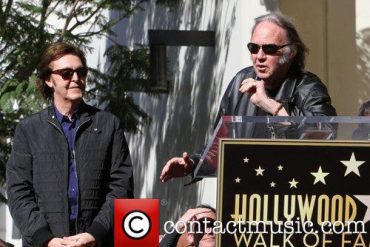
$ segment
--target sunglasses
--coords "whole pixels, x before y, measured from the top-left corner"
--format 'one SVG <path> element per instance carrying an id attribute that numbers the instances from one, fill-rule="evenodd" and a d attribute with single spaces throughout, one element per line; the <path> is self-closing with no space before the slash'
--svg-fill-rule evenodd
<path id="1" fill-rule="evenodd" d="M 89 70 L 85 67 L 80 67 L 76 69 L 68 68 L 66 68 L 52 71 L 49 73 L 53 74 L 57 74 L 61 76 L 64 80 L 71 80 L 75 72 L 77 73 L 79 79 L 80 78 L 86 78 L 88 71 Z"/>
<path id="2" fill-rule="evenodd" d="M 215 220 L 211 218 L 203 217 L 205 218 L 201 218 L 197 220 L 196 220 L 193 226 L 193 228 L 194 232 L 199 233 L 205 233 L 207 228 L 208 229 L 213 228 L 215 223 Z"/>
<path id="3" fill-rule="evenodd" d="M 262 49 L 262 50 L 265 54 L 269 55 L 273 55 L 274 54 L 280 49 L 286 46 L 288 46 L 292 44 L 279 45 L 281 46 L 274 44 L 265 44 L 260 46 L 260 45 L 253 43 L 252 44 L 251 42 L 247 44 L 248 50 L 249 50 L 251 54 L 257 54 L 259 51 L 261 47 Z"/>

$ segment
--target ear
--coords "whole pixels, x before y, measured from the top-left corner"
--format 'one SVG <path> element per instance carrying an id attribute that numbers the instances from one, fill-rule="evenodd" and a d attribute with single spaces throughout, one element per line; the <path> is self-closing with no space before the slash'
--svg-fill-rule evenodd
<path id="1" fill-rule="evenodd" d="M 51 88 L 53 88 L 53 84 L 50 79 L 51 77 L 50 75 L 46 80 L 45 78 L 45 83 Z"/>
<path id="2" fill-rule="evenodd" d="M 297 53 L 297 51 L 295 47 L 294 46 L 291 50 L 291 51 L 289 55 L 289 59 L 292 60 L 294 59 Z"/>

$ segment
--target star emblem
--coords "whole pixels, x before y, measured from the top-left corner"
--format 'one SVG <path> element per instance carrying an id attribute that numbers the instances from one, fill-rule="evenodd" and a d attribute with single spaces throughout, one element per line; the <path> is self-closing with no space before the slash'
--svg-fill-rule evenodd
<path id="1" fill-rule="evenodd" d="M 256 173 L 256 176 L 260 176 L 258 175 L 263 176 L 263 171 L 264 173 L 265 169 L 262 169 L 260 165 L 258 168 L 259 169 L 255 169 Z"/>
<path id="2" fill-rule="evenodd" d="M 358 161 L 356 160 L 354 152 L 352 152 L 350 160 L 346 161 L 339 161 L 347 167 L 346 171 L 344 176 L 346 176 L 350 173 L 352 172 L 359 176 L 360 176 L 360 173 L 358 167 L 362 165 L 366 161 Z"/>
<path id="3" fill-rule="evenodd" d="M 365 205 L 367 206 L 367 208 L 366 212 L 362 221 L 364 224 L 368 222 L 369 220 L 370 222 L 370 195 L 354 195 L 354 197 L 355 197 Z"/>
<path id="4" fill-rule="evenodd" d="M 236 178 L 235 179 L 235 183 L 240 183 L 241 179 L 238 177 Z"/>
<path id="5" fill-rule="evenodd" d="M 276 184 L 276 183 L 272 181 L 270 184 L 271 188 L 275 188 Z"/>
<path id="6" fill-rule="evenodd" d="M 314 184 L 319 183 L 317 182 L 321 182 L 326 185 L 325 178 L 325 177 L 329 175 L 329 173 L 323 172 L 321 166 L 319 166 L 319 168 L 317 172 L 311 172 L 311 174 L 315 177 Z"/>
<path id="7" fill-rule="evenodd" d="M 279 171 L 282 171 L 283 170 L 283 166 L 281 165 L 279 165 L 278 168 Z"/>
<path id="8" fill-rule="evenodd" d="M 297 184 L 300 183 L 294 179 L 296 178 L 293 178 L 290 182 L 289 180 L 290 188 L 297 188 Z"/>
<path id="9" fill-rule="evenodd" d="M 246 157 L 243 159 L 244 163 L 248 163 L 249 162 L 249 158 L 247 157 Z"/>

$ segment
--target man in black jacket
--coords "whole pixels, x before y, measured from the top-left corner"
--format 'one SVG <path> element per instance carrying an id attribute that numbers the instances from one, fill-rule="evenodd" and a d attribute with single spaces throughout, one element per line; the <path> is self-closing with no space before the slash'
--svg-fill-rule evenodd
<path id="1" fill-rule="evenodd" d="M 85 103 L 82 98 L 85 91 L 87 72 L 86 58 L 81 50 L 69 44 L 60 42 L 50 45 L 43 54 L 40 61 L 37 87 L 46 100 L 50 100 L 51 106 L 21 121 L 16 128 L 11 156 L 7 165 L 7 186 L 10 211 L 15 222 L 22 232 L 23 246 L 113 246 L 113 198 L 127 198 L 133 196 L 132 173 L 132 167 L 128 148 L 121 123 L 117 117 L 110 113 L 102 111 Z"/>
<path id="2" fill-rule="evenodd" d="M 305 57 L 308 50 L 299 36 L 293 24 L 285 17 L 278 13 L 272 13 L 256 18 L 252 32 L 251 41 L 247 45 L 250 52 L 253 66 L 244 69 L 237 73 L 230 83 L 222 99 L 217 117 L 216 122 L 224 115 L 253 116 L 336 116 L 336 111 L 332 104 L 326 88 L 317 76 L 304 70 Z M 160 179 L 164 182 L 174 177 L 180 177 L 191 173 L 195 168 L 200 157 L 199 153 L 190 157 L 185 151 L 182 157 L 174 157 L 167 162 L 162 171 Z M 252 134 L 259 137 L 265 135 L 265 129 L 254 128 Z"/>

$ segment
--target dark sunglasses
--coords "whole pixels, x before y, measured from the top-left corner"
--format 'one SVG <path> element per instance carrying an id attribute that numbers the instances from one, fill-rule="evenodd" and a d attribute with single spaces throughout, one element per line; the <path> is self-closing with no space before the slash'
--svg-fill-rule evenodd
<path id="1" fill-rule="evenodd" d="M 286 46 L 288 46 L 292 44 L 288 44 L 280 45 L 281 46 L 274 44 L 265 44 L 260 46 L 260 45 L 253 43 L 252 44 L 251 42 L 247 44 L 248 50 L 249 50 L 251 54 L 257 54 L 260 48 L 262 48 L 262 50 L 265 54 L 269 55 L 273 55 L 274 54 L 280 49 Z"/>
<path id="2" fill-rule="evenodd" d="M 86 78 L 88 71 L 89 70 L 85 67 L 80 67 L 76 69 L 68 68 L 66 68 L 52 71 L 49 73 L 53 74 L 57 74 L 61 76 L 64 80 L 71 80 L 75 72 L 77 73 L 79 79 L 80 78 Z"/>

